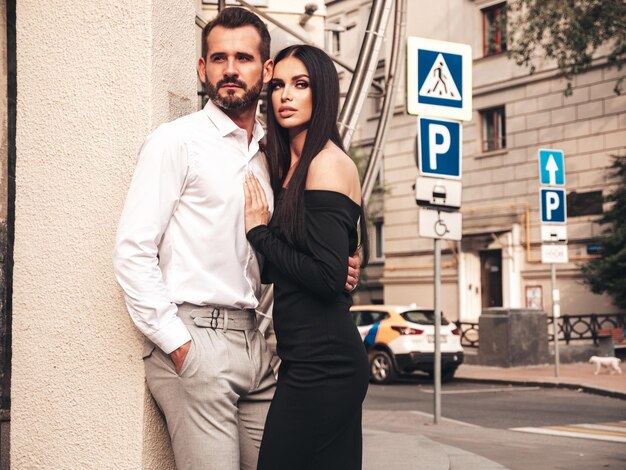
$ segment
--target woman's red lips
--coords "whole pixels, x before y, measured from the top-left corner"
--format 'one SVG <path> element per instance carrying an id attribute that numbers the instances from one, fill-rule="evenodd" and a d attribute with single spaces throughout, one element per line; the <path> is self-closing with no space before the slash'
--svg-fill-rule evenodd
<path id="1" fill-rule="evenodd" d="M 279 108 L 279 112 L 282 112 L 297 111 L 296 109 L 288 106 L 284 106 Z"/>

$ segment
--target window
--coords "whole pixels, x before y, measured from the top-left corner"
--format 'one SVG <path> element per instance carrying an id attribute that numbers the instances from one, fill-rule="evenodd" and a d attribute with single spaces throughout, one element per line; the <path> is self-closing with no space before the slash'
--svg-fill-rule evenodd
<path id="1" fill-rule="evenodd" d="M 325 25 L 326 37 L 326 49 L 328 53 L 332 55 L 336 55 L 340 54 L 341 50 L 341 34 L 346 31 L 346 27 L 337 22 L 330 22 Z"/>
<path id="2" fill-rule="evenodd" d="M 602 191 L 580 192 L 572 191 L 567 196 L 567 215 L 570 217 L 575 217 L 589 215 L 598 215 L 603 213 L 603 200 Z"/>
<path id="3" fill-rule="evenodd" d="M 383 220 L 378 221 L 374 222 L 374 228 L 375 234 L 374 259 L 383 259 Z"/>
<path id="4" fill-rule="evenodd" d="M 338 31 L 332 31 L 332 52 L 335 54 L 339 54 L 341 51 L 341 33 Z"/>
<path id="5" fill-rule="evenodd" d="M 482 129 L 482 151 L 485 152 L 506 148 L 505 110 L 503 105 L 500 107 L 484 110 L 480 112 Z"/>
<path id="6" fill-rule="evenodd" d="M 506 40 L 507 21 L 506 8 L 506 3 L 495 5 L 482 10 L 483 24 L 483 55 L 488 56 L 507 51 Z"/>
<path id="7" fill-rule="evenodd" d="M 352 311 L 353 320 L 357 326 L 368 326 L 381 321 L 389 317 L 388 313 L 376 311 Z"/>
<path id="8" fill-rule="evenodd" d="M 404 319 L 410 322 L 419 324 L 424 325 L 434 325 L 435 321 L 434 316 L 434 310 L 410 310 L 412 311 L 407 311 L 401 314 Z M 442 316 L 441 320 L 441 324 L 445 326 L 449 324 L 449 322 L 446 318 Z"/>

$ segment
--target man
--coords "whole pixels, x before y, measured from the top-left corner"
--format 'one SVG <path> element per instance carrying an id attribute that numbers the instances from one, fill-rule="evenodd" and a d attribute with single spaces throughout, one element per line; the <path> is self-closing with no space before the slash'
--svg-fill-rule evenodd
<path id="1" fill-rule="evenodd" d="M 275 386 L 267 344 L 257 329 L 255 311 L 260 293 L 260 268 L 255 254 L 245 238 L 243 181 L 246 173 L 251 170 L 260 181 L 267 194 L 271 195 L 267 164 L 258 144 L 265 133 L 254 117 L 261 88 L 271 79 L 273 64 L 269 57 L 270 34 L 259 18 L 242 8 L 227 8 L 204 28 L 202 38 L 202 55 L 198 63 L 198 72 L 210 99 L 203 110 L 161 126 L 150 135 L 142 146 L 119 226 L 114 256 L 115 274 L 124 291 L 130 316 L 145 336 L 144 362 L 148 387 L 165 416 L 178 469 L 255 469 L 265 419 Z M 356 283 L 357 272 L 351 266 L 348 277 L 349 287 Z"/>

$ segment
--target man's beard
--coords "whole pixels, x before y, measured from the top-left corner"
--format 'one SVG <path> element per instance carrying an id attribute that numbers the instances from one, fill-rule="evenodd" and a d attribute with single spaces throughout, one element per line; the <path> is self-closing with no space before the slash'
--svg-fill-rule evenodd
<path id="1" fill-rule="evenodd" d="M 211 101 L 224 110 L 241 111 L 246 110 L 254 106 L 262 90 L 263 84 L 261 77 L 249 90 L 245 82 L 234 78 L 227 78 L 219 81 L 214 85 L 207 79 L 205 83 L 205 88 Z M 226 96 L 219 95 L 219 88 L 229 83 L 237 85 L 244 91 L 244 95 L 240 97 L 228 91 Z"/>

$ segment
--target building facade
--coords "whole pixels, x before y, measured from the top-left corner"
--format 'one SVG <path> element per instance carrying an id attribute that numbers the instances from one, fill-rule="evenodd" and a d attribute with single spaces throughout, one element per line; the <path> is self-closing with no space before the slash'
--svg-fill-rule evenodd
<path id="1" fill-rule="evenodd" d="M 626 148 L 626 95 L 617 96 L 613 90 L 619 72 L 607 65 L 606 54 L 599 53 L 590 70 L 574 79 L 572 96 L 564 96 L 566 83 L 553 64 L 542 62 L 533 76 L 506 57 L 506 2 L 487 0 L 459 0 L 432 3 L 424 0 L 407 1 L 407 35 L 468 44 L 473 48 L 473 120 L 463 123 L 462 193 L 463 237 L 461 242 L 442 242 L 442 296 L 444 313 L 452 319 L 475 321 L 483 309 L 491 307 L 537 307 L 549 311 L 551 303 L 550 265 L 541 264 L 538 159 L 539 148 L 564 150 L 568 207 L 569 264 L 557 265 L 557 283 L 561 293 L 561 311 L 570 314 L 616 312 L 609 298 L 592 294 L 582 283 L 580 265 L 595 255 L 601 227 L 595 222 L 603 210 L 602 195 L 606 195 L 616 184 L 608 178 L 612 155 L 624 155 Z M 416 175 L 416 117 L 405 112 L 405 84 L 401 82 L 394 116 L 385 146 L 382 176 L 382 209 L 376 216 L 378 234 L 382 235 L 382 258 L 384 262 L 370 282 L 382 286 L 384 302 L 433 306 L 433 240 L 418 237 L 418 214 L 413 187 Z M 355 58 L 361 31 L 350 32 L 350 25 L 355 24 L 364 29 L 371 2 L 360 0 L 327 1 L 327 22 L 344 26 L 346 31 L 338 34 L 339 54 L 347 59 Z M 369 100 L 353 144 L 367 152 L 379 106 L 377 98 Z M 385 55 L 381 54 L 380 73 L 385 74 Z M 364 301 L 373 300 L 366 291 Z"/>

